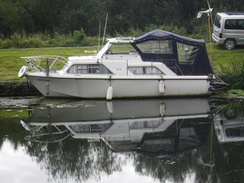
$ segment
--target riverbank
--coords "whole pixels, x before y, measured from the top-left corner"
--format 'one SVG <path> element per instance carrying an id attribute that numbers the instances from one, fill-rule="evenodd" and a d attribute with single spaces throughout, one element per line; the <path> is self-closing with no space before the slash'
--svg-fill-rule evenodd
<path id="1" fill-rule="evenodd" d="M 39 91 L 32 85 L 29 82 L 25 81 L 0 81 L 0 96 L 26 96 L 41 95 Z"/>

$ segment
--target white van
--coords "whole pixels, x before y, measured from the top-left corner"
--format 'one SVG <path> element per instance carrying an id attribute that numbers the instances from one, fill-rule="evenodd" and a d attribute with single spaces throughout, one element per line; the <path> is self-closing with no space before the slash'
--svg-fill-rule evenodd
<path id="1" fill-rule="evenodd" d="M 236 47 L 236 45 L 244 45 L 244 12 L 223 12 L 221 13 L 217 13 L 217 14 L 214 21 L 212 37 L 213 41 L 219 44 L 223 45 L 224 48 L 228 49 L 232 49 Z"/>

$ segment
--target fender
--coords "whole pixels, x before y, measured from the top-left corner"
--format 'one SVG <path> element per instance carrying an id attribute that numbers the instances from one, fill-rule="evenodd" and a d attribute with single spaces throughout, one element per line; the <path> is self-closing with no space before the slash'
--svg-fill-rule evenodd
<path id="1" fill-rule="evenodd" d="M 20 70 L 19 69 L 18 77 L 21 78 L 24 76 L 28 68 L 27 66 L 22 66 Z"/>

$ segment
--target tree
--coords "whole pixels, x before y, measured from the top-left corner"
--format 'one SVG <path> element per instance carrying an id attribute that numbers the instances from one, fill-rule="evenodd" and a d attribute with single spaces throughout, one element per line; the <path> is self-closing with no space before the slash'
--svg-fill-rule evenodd
<path id="1" fill-rule="evenodd" d="M 39 33 L 47 33 L 52 35 L 55 31 L 59 34 L 68 34 L 83 29 L 86 35 L 91 36 L 97 36 L 100 21 L 104 27 L 106 15 L 107 13 L 109 15 L 107 28 L 107 35 L 127 34 L 131 29 L 138 30 L 136 29 L 144 30 L 147 26 L 152 25 L 159 27 L 163 25 L 173 25 L 178 27 L 187 29 L 188 34 L 196 32 L 196 27 L 204 23 L 204 21 L 196 21 L 196 16 L 198 11 L 208 9 L 207 0 L 138 0 L 78 0 L 41 0 L 0 0 L 0 36 L 8 37 L 15 33 L 19 34 L 24 33 L 28 34 Z M 241 0 L 230 1 L 228 0 L 208 0 L 215 13 L 221 11 L 241 11 L 244 9 L 244 5 Z"/>

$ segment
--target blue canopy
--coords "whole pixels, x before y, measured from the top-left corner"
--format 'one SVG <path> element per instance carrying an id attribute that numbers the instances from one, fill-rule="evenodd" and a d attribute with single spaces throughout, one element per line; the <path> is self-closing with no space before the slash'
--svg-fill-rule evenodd
<path id="1" fill-rule="evenodd" d="M 186 37 L 162 30 L 157 29 L 147 33 L 141 36 L 135 38 L 134 43 L 131 44 L 138 52 L 141 56 L 143 61 L 162 62 L 179 75 L 206 75 L 214 72 L 213 71 L 209 59 L 204 39 L 195 39 Z"/>

